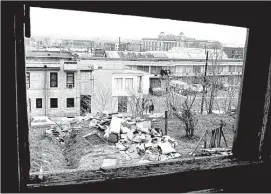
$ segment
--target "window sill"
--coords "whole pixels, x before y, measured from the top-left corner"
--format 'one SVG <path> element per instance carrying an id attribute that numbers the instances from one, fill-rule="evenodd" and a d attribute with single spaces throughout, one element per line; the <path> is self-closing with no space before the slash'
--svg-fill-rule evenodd
<path id="1" fill-rule="evenodd" d="M 210 157 L 200 157 L 185 159 L 176 159 L 171 161 L 154 163 L 150 163 L 142 165 L 129 166 L 123 167 L 95 170 L 97 171 L 92 170 L 82 169 L 78 170 L 78 169 L 48 172 L 44 172 L 43 177 L 43 181 L 39 181 L 36 177 L 40 174 L 38 173 L 30 173 L 30 180 L 28 186 L 28 188 L 48 187 L 53 186 L 57 186 L 74 185 L 92 183 L 100 182 L 104 182 L 109 180 L 142 178 L 160 176 L 183 173 L 188 172 L 197 172 L 207 170 L 223 169 L 228 168 L 242 166 L 247 166 L 255 164 L 259 164 L 262 163 L 258 161 L 254 162 L 238 161 L 236 159 L 232 159 L 231 156 L 212 156 Z"/>

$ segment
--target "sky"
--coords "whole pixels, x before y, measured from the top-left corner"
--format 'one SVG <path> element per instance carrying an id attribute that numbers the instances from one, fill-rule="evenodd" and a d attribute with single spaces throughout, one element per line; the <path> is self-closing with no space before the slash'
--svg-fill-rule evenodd
<path id="1" fill-rule="evenodd" d="M 59 38 L 89 39 L 93 38 L 97 38 L 109 40 L 118 40 L 118 36 L 122 39 L 134 39 L 139 40 L 145 37 L 152 38 L 156 38 L 160 32 L 163 32 L 177 35 L 181 32 L 183 32 L 185 36 L 198 39 L 207 40 L 216 40 L 226 44 L 240 45 L 244 46 L 246 38 L 246 28 L 235 27 L 222 25 L 192 22 L 180 21 L 166 19 L 132 16 L 99 13 L 75 11 L 55 9 L 35 8 L 31 8 L 30 12 L 31 22 L 31 32 L 33 36 L 49 36 Z"/>

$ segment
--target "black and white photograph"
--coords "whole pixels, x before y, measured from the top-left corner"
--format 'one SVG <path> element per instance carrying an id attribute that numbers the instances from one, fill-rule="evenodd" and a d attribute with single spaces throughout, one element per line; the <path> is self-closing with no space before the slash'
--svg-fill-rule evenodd
<path id="1" fill-rule="evenodd" d="M 3 97 L 11 102 L 2 101 L 7 111 L 2 111 L 5 124 L 1 131 L 2 147 L 9 154 L 2 163 L 5 173 L 9 173 L 9 168 L 3 165 L 10 165 L 12 170 L 4 182 L 13 182 L 14 187 L 3 186 L 6 191 L 23 192 L 124 192 L 128 193 L 147 192 L 227 192 L 271 192 L 270 184 L 271 172 L 270 79 L 271 72 L 270 59 L 271 31 L 269 26 L 271 17 L 267 14 L 271 4 L 264 1 L 247 8 L 245 2 L 177 2 L 97 2 L 93 1 L 69 2 L 2 2 L 2 67 L 8 66 L 8 70 L 3 70 L 2 86 L 8 84 L 2 91 Z M 254 6 L 263 9 L 261 13 L 250 13 Z"/>

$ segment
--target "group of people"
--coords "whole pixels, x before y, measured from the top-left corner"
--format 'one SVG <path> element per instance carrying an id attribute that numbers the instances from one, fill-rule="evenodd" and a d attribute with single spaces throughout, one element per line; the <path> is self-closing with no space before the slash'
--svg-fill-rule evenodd
<path id="1" fill-rule="evenodd" d="M 166 76 L 171 74 L 170 70 L 168 69 L 161 69 L 160 73 L 162 77 L 163 76 Z"/>

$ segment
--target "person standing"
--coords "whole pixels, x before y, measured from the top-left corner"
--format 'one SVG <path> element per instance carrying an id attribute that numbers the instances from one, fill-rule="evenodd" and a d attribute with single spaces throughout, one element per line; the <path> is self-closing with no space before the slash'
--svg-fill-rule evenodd
<path id="1" fill-rule="evenodd" d="M 149 111 L 152 115 L 154 111 L 154 105 L 152 99 L 149 107 Z"/>

